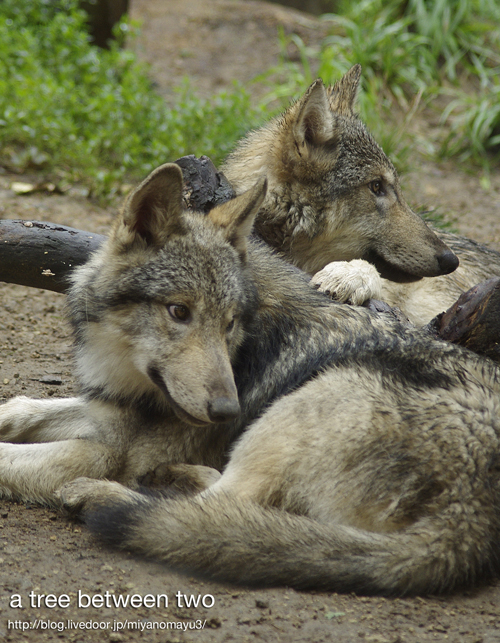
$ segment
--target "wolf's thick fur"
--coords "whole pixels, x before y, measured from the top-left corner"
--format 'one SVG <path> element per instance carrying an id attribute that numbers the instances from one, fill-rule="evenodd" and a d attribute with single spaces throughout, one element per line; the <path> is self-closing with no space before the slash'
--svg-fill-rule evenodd
<path id="1" fill-rule="evenodd" d="M 493 276 L 500 276 L 500 254 L 458 235 L 430 229 L 406 204 L 395 168 L 354 112 L 361 70 L 357 64 L 332 87 L 327 89 L 320 80 L 312 84 L 303 97 L 278 118 L 248 135 L 228 158 L 223 171 L 238 193 L 249 188 L 261 174 L 265 174 L 270 182 L 267 195 L 256 221 L 256 230 L 266 242 L 283 253 L 286 259 L 312 275 L 314 283 L 340 300 L 358 304 L 372 296 L 400 308 L 414 323 L 422 325 L 453 304 L 462 292 Z M 353 265 L 350 260 L 368 260 Z"/>
<path id="2" fill-rule="evenodd" d="M 364 310 L 334 304 L 309 287 L 303 275 L 272 255 L 265 246 L 249 242 L 247 264 L 233 258 L 230 274 L 238 286 L 230 300 L 240 301 L 241 293 L 256 292 L 259 302 L 254 316 L 242 324 L 241 344 L 232 363 L 242 411 L 240 423 L 214 429 L 190 426 L 168 414 L 170 358 L 162 350 L 173 351 L 178 340 L 170 332 L 152 341 L 151 316 L 135 316 L 133 308 L 147 298 L 152 307 L 172 301 L 167 285 L 176 268 L 162 269 L 162 261 L 182 261 L 170 239 L 162 252 L 144 264 L 144 249 L 137 251 L 136 279 L 130 279 L 131 256 L 125 255 L 127 268 L 116 264 L 116 249 L 104 251 L 112 272 L 99 279 L 103 259 L 95 258 L 78 276 L 75 296 L 82 310 L 80 341 L 98 363 L 90 335 L 103 333 L 118 358 L 129 353 L 111 339 L 111 328 L 104 324 L 111 310 L 119 311 L 117 337 L 145 345 L 136 355 L 153 361 L 153 369 L 141 364 L 145 391 L 132 392 L 127 379 L 110 395 L 108 360 L 118 371 L 121 365 L 104 355 L 103 378 L 96 390 L 90 381 L 86 395 L 109 410 L 103 417 L 122 435 L 126 423 L 129 440 L 138 443 L 128 461 L 136 474 L 162 461 L 221 466 L 229 444 L 245 424 L 256 418 L 235 445 L 222 476 L 195 497 L 175 499 L 146 496 L 116 482 L 82 479 L 62 487 L 61 498 L 68 506 L 85 508 L 89 525 L 108 540 L 176 565 L 232 582 L 390 594 L 441 592 L 486 579 L 498 571 L 500 527 L 500 385 L 497 366 L 459 347 L 432 340 Z M 218 301 L 217 307 L 208 308 L 202 326 L 221 328 L 219 280 L 227 291 L 229 277 L 219 265 L 212 285 L 186 277 L 186 292 L 193 290 L 202 301 Z M 189 237 L 182 251 L 188 266 L 211 264 L 210 255 Z M 183 379 L 198 392 L 197 375 L 191 370 Z M 86 325 L 83 306 L 88 295 L 90 319 Z M 257 208 L 256 188 L 246 199 Z"/>
<path id="3" fill-rule="evenodd" d="M 336 347 L 323 346 L 332 366 L 278 401 L 242 435 L 220 480 L 194 498 L 174 499 L 147 497 L 115 483 L 82 479 L 62 489 L 62 500 L 72 507 L 83 507 L 90 527 L 109 542 L 165 561 L 169 564 L 220 580 L 247 584 L 274 585 L 392 595 L 442 592 L 473 584 L 498 572 L 500 477 L 500 387 L 497 370 L 489 363 L 447 344 L 429 342 L 417 335 L 379 334 L 366 316 L 360 326 L 350 314 L 346 320 L 337 319 Z M 309 358 L 318 360 L 322 348 L 314 341 Z M 287 334 L 292 342 L 296 339 L 293 318 Z M 310 331 L 319 339 L 314 313 Z M 353 336 L 346 337 L 346 328 L 355 328 Z M 256 388 L 260 388 L 258 372 L 254 373 Z"/>

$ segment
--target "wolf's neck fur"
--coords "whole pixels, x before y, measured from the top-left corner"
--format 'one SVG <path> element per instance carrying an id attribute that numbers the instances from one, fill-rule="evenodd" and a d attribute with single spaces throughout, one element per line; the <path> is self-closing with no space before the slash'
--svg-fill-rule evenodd
<path id="1" fill-rule="evenodd" d="M 279 123 L 276 118 L 260 129 L 249 133 L 228 158 L 222 168 L 225 175 L 238 195 L 252 187 L 262 175 L 266 175 L 269 182 L 269 157 L 270 147 L 275 139 L 279 127 Z"/>
<path id="2" fill-rule="evenodd" d="M 229 157 L 222 169 L 238 195 L 253 186 L 259 177 L 265 175 L 268 180 L 267 194 L 256 218 L 255 229 L 259 236 L 270 245 L 284 254 L 287 259 L 293 262 L 292 244 L 304 242 L 308 246 L 312 238 L 321 233 L 321 222 L 319 213 L 315 211 L 308 198 L 307 191 L 288 176 L 276 174 L 281 167 L 286 172 L 287 167 L 281 158 L 274 158 L 283 148 L 279 140 L 283 135 L 284 124 L 283 117 L 278 117 L 260 129 L 249 134 Z"/>

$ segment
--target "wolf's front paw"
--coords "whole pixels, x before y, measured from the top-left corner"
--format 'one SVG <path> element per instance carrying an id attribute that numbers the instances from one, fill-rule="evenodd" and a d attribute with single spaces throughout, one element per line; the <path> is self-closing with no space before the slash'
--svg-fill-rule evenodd
<path id="1" fill-rule="evenodd" d="M 349 262 L 345 261 L 331 262 L 311 278 L 311 285 L 338 301 L 355 305 L 361 305 L 370 298 L 381 299 L 382 282 L 380 275 L 373 265 L 363 260 L 353 260 Z"/>
<path id="2" fill-rule="evenodd" d="M 71 482 L 66 484 L 56 492 L 56 496 L 64 508 L 73 513 L 84 513 L 96 506 L 101 505 L 116 500 L 121 500 L 131 492 L 119 483 L 82 477 L 76 479 Z"/>

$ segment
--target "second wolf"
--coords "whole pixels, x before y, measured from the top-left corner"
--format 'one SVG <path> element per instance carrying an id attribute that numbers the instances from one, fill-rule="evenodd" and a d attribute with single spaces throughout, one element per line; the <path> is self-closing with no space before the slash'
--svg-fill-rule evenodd
<path id="1" fill-rule="evenodd" d="M 500 254 L 459 235 L 430 229 L 406 204 L 395 168 L 354 112 L 361 70 L 356 64 L 335 86 L 326 89 L 321 81 L 316 81 L 303 96 L 280 117 L 248 135 L 228 158 L 223 171 L 238 193 L 250 187 L 259 175 L 265 174 L 269 182 L 268 194 L 257 218 L 256 230 L 266 242 L 283 253 L 286 259 L 313 276 L 313 282 L 340 300 L 358 304 L 371 297 L 378 298 L 400 308 L 415 324 L 422 325 L 453 304 L 462 292 L 493 276 L 500 276 Z"/>

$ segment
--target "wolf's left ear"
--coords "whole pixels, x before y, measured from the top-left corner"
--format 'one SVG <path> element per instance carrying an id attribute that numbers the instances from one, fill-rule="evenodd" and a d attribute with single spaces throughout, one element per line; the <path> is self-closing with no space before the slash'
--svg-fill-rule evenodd
<path id="1" fill-rule="evenodd" d="M 150 247 L 161 248 L 172 234 L 183 234 L 185 230 L 182 215 L 184 209 L 182 200 L 183 180 L 182 171 L 178 165 L 171 163 L 160 166 L 154 170 L 129 196 L 125 204 L 123 214 L 123 222 L 130 238 L 122 240 L 129 243 L 139 240 Z"/>
<path id="2" fill-rule="evenodd" d="M 309 88 L 297 105 L 298 109 L 295 113 L 295 118 L 292 124 L 292 129 L 297 151 L 300 156 L 307 156 L 311 148 L 317 147 L 330 141 L 333 136 L 332 117 L 325 87 L 321 79 L 317 79 Z"/>
<path id="3" fill-rule="evenodd" d="M 226 239 L 233 245 L 240 255 L 242 260 L 246 260 L 247 240 L 252 230 L 254 221 L 258 211 L 265 197 L 267 189 L 267 178 L 261 177 L 253 187 L 231 200 L 223 204 L 212 209 L 207 215 L 215 225 L 220 226 L 224 231 Z"/>
<path id="4" fill-rule="evenodd" d="M 336 82 L 334 86 L 328 88 L 328 98 L 331 111 L 346 116 L 353 115 L 358 93 L 362 69 L 360 64 L 356 64 L 348 71 L 344 75 L 340 80 Z"/>

